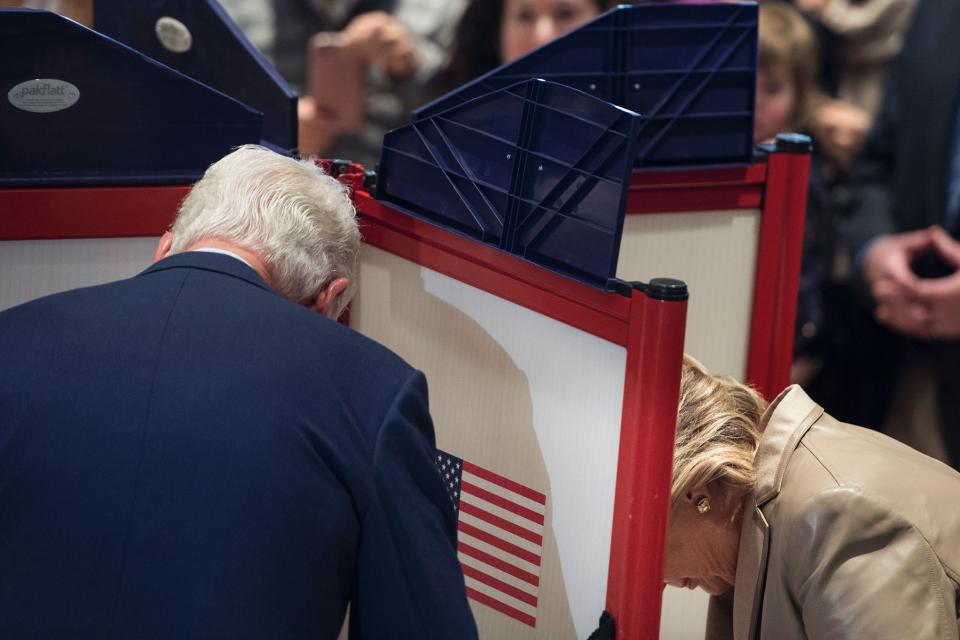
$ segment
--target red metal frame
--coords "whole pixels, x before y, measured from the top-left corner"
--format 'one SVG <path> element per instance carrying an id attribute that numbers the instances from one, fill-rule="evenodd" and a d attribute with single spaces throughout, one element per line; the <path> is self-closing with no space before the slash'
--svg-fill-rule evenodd
<path id="1" fill-rule="evenodd" d="M 719 168 L 703 170 L 634 172 L 631 179 L 626 210 L 628 214 L 636 214 L 690 211 L 711 211 L 759 208 L 762 204 L 767 165 L 762 162 L 744 167 Z"/>
<path id="2" fill-rule="evenodd" d="M 129 187 L 72 187 L 39 189 L 17 188 L 0 190 L 0 240 L 90 238 L 159 236 L 168 228 L 182 200 L 189 190 L 190 186 L 133 186 Z"/>
<path id="3" fill-rule="evenodd" d="M 768 159 L 767 187 L 764 200 L 757 258 L 747 375 L 748 380 L 766 397 L 770 400 L 789 384 L 792 359 L 806 208 L 808 194 L 810 155 L 793 153 L 771 153 Z"/>
<path id="4" fill-rule="evenodd" d="M 687 305 L 650 299 L 638 292 L 633 292 L 634 311 L 631 315 L 627 346 L 628 350 L 610 561 L 607 592 L 607 608 L 617 621 L 617 638 L 652 640 L 659 637 L 663 582 L 663 571 L 677 414 Z"/>
<path id="5" fill-rule="evenodd" d="M 631 300 L 624 296 L 606 294 L 596 289 L 560 276 L 531 263 L 397 212 L 373 199 L 366 192 L 355 192 L 354 200 L 361 217 L 361 231 L 366 243 L 383 249 L 493 294 L 625 347 L 627 343 L 627 324 L 631 311 Z"/>

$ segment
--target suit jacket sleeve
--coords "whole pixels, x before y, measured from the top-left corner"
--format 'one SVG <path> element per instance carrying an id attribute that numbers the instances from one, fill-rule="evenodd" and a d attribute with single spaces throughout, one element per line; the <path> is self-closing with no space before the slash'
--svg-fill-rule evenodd
<path id="1" fill-rule="evenodd" d="M 351 640 L 455 638 L 469 640 L 476 637 L 475 623 L 466 600 L 464 580 L 456 553 L 456 524 L 451 502 L 443 486 L 434 462 L 435 444 L 432 422 L 428 410 L 426 380 L 420 372 L 414 372 L 403 384 L 381 426 L 374 454 L 373 469 L 376 498 L 362 517 L 355 588 L 351 606 L 350 635 Z"/>
<path id="2" fill-rule="evenodd" d="M 893 209 L 893 187 L 895 180 L 897 156 L 897 136 L 901 126 L 899 98 L 895 78 L 891 77 L 884 92 L 883 101 L 878 115 L 849 178 L 850 207 L 844 229 L 853 260 L 862 260 L 861 252 L 870 241 L 881 235 L 897 232 Z M 855 264 L 857 270 L 863 265 Z M 897 72 L 893 69 L 891 76 Z"/>
<path id="3" fill-rule="evenodd" d="M 789 526 L 789 575 L 790 589 L 801 614 L 806 637 L 812 640 L 953 640 L 958 636 L 954 587 L 929 544 L 909 522 L 883 505 L 850 488 L 835 488 L 812 497 Z"/>

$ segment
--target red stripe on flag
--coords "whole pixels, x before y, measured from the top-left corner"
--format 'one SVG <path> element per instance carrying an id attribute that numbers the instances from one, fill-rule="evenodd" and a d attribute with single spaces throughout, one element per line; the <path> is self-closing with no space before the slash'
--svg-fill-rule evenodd
<path id="1" fill-rule="evenodd" d="M 465 502 L 461 502 L 460 507 L 461 512 L 467 513 L 498 527 L 536 544 L 542 546 L 542 535 L 537 534 L 471 504 Z"/>
<path id="2" fill-rule="evenodd" d="M 461 490 L 476 496 L 486 501 L 530 520 L 542 526 L 544 523 L 544 516 L 541 514 L 512 502 L 498 495 L 465 481 L 461 482 Z"/>
<path id="3" fill-rule="evenodd" d="M 529 572 L 523 570 L 497 557 L 462 542 L 458 542 L 458 550 L 466 555 L 477 559 L 534 586 L 539 586 L 539 577 Z"/>
<path id="4" fill-rule="evenodd" d="M 498 548 L 539 567 L 541 560 L 540 556 L 523 548 L 506 541 L 474 526 L 461 521 L 458 526 L 460 531 Z"/>
<path id="5" fill-rule="evenodd" d="M 531 627 L 535 627 L 536 619 L 532 616 L 513 608 L 469 587 L 466 587 L 466 593 L 468 597 L 501 613 L 517 620 Z"/>
<path id="6" fill-rule="evenodd" d="M 537 606 L 537 597 L 489 575 L 473 567 L 466 565 L 462 565 L 464 575 L 470 577 L 529 605 L 535 607 Z"/>
<path id="7" fill-rule="evenodd" d="M 546 500 L 546 495 L 536 491 L 516 482 L 487 470 L 464 460 L 463 463 L 463 471 L 470 473 L 528 498 L 540 504 L 545 504 Z"/>

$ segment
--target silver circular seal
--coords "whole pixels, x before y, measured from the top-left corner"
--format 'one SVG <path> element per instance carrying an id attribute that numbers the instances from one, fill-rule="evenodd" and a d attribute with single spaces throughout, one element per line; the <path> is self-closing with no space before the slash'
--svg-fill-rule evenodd
<path id="1" fill-rule="evenodd" d="M 155 32 L 158 39 L 164 48 L 175 53 L 184 53 L 190 50 L 192 46 L 192 34 L 185 24 L 174 18 L 167 16 L 163 16 L 156 21 L 155 28 Z"/>

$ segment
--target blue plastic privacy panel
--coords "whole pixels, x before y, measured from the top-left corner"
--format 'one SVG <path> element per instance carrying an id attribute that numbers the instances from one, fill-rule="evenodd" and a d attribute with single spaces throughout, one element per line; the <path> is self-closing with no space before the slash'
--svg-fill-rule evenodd
<path id="1" fill-rule="evenodd" d="M 260 52 L 251 44 L 216 0 L 95 0 L 95 29 L 175 69 L 248 105 L 264 114 L 262 143 L 289 156 L 297 149 L 297 98 L 295 93 Z"/>
<path id="2" fill-rule="evenodd" d="M 513 62 L 500 67 L 413 112 L 415 121 L 444 111 L 457 104 L 529 78 L 541 78 L 573 87 L 644 116 L 636 159 L 636 167 L 673 167 L 749 163 L 752 155 L 757 45 L 757 5 L 752 3 L 735 4 L 648 4 L 616 7 L 587 24 Z"/>
<path id="3" fill-rule="evenodd" d="M 615 273 L 633 158 L 642 121 L 641 116 L 566 86 L 541 80 L 530 80 L 477 98 L 388 133 L 383 142 L 376 198 L 411 214 L 466 235 L 592 285 L 608 289 Z"/>
<path id="4" fill-rule="evenodd" d="M 188 183 L 200 176 L 207 166 L 236 146 L 261 140 L 262 114 L 117 42 L 72 21 L 49 12 L 7 8 L 0 11 L 0 185 L 159 183 Z"/>

